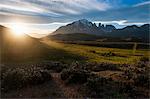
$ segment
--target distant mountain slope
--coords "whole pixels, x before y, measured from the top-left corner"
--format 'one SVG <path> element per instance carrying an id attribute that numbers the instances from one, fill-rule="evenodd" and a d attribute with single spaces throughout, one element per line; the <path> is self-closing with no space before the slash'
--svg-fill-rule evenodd
<path id="1" fill-rule="evenodd" d="M 100 36 L 90 34 L 78 33 L 73 33 L 71 34 L 58 34 L 49 36 L 50 39 L 54 40 L 67 41 L 76 41 L 89 40 L 93 40 L 101 38 Z"/>
<path id="2" fill-rule="evenodd" d="M 126 28 L 121 29 L 117 29 L 112 25 L 108 25 L 104 26 L 103 24 L 99 23 L 99 26 L 96 26 L 96 24 L 89 21 L 85 19 L 81 19 L 83 20 L 79 20 L 65 26 L 63 26 L 59 28 L 54 32 L 50 35 L 47 37 L 51 37 L 51 35 L 55 35 L 55 37 L 56 38 L 60 38 L 60 35 L 56 35 L 57 34 L 77 34 L 76 37 L 77 35 L 76 39 L 77 38 L 79 38 L 79 34 L 88 34 L 95 35 L 103 37 L 111 37 L 115 38 L 116 36 L 116 38 L 127 39 L 127 40 L 132 39 L 136 40 L 137 39 L 139 41 L 145 42 L 149 42 L 149 37 L 150 25 L 148 24 L 143 25 L 139 27 L 135 25 L 124 27 Z M 70 39 L 69 40 L 72 38 L 76 38 L 74 37 L 71 37 L 71 35 L 67 35 Z M 64 39 L 68 40 L 69 39 L 65 37 L 67 36 L 65 35 L 64 35 Z M 74 36 L 76 35 L 72 35 Z M 83 40 L 85 40 L 84 38 Z M 57 36 L 59 37 L 56 37 Z"/>
<path id="3" fill-rule="evenodd" d="M 83 19 L 82 20 L 76 21 L 72 23 L 65 26 L 63 26 L 59 28 L 54 32 L 52 33 L 55 34 L 64 34 L 79 33 L 93 34 L 98 35 L 105 34 L 105 31 L 104 30 L 97 27 L 96 24 L 92 24 L 94 23 L 87 21 L 89 20 Z"/>
<path id="4" fill-rule="evenodd" d="M 150 25 L 148 24 L 144 24 L 146 25 L 143 25 L 139 27 L 135 25 L 124 27 L 126 28 L 121 29 L 117 29 L 112 31 L 113 32 L 111 32 L 107 34 L 113 37 L 123 37 L 121 38 L 125 37 L 123 38 L 128 37 L 128 38 L 132 37 L 140 39 L 143 41 L 148 42 L 149 40 Z"/>
<path id="5" fill-rule="evenodd" d="M 126 38 L 112 37 L 102 36 L 89 34 L 81 33 L 74 33 L 70 34 L 61 34 L 51 35 L 47 37 L 52 40 L 63 41 L 90 41 L 105 42 L 142 42 L 141 39 L 133 38 L 134 37 Z"/>
<path id="6" fill-rule="evenodd" d="M 0 62 L 9 62 L 20 61 L 33 60 L 39 58 L 40 58 L 44 55 L 42 54 L 46 54 L 47 48 L 41 43 L 36 39 L 33 38 L 25 34 L 24 36 L 19 38 L 20 37 L 15 37 L 10 29 L 7 28 L 3 26 L 0 26 L 0 58 L 1 58 Z"/>

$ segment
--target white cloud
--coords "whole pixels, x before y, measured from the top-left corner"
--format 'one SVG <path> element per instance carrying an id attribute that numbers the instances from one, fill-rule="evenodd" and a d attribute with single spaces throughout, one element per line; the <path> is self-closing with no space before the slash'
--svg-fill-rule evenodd
<path id="1" fill-rule="evenodd" d="M 0 4 L 0 8 L 3 9 L 7 8 L 8 9 L 17 10 L 26 11 L 35 12 L 39 12 L 40 11 L 41 13 L 42 10 L 37 8 L 31 7 L 23 7 L 15 6 L 4 4 Z"/>
<path id="2" fill-rule="evenodd" d="M 146 1 L 146 2 L 139 3 L 133 6 L 136 7 L 144 5 L 149 4 L 150 4 L 150 1 Z"/>
<path id="3" fill-rule="evenodd" d="M 18 14 L 21 14 L 21 10 L 22 12 L 23 10 L 25 15 L 27 11 L 27 15 L 30 11 L 30 13 L 37 13 L 45 15 L 51 15 L 51 14 L 56 16 L 70 14 L 75 14 L 75 15 L 84 13 L 90 11 L 95 10 L 102 11 L 106 10 L 111 7 L 110 6 L 109 4 L 103 1 L 103 3 L 101 0 L 101 2 L 97 0 L 3 0 L 5 1 L 0 1 L 1 2 L 0 6 L 0 10 L 6 11 L 4 10 L 6 9 L 13 13 L 14 11 L 15 13 L 16 9 Z M 19 12 L 20 10 L 20 13 Z"/>
<path id="4" fill-rule="evenodd" d="M 0 12 L 3 12 L 6 16 L 6 14 L 10 15 L 8 14 L 24 15 L 32 15 L 30 16 L 37 15 L 41 15 L 54 16 L 52 17 L 56 16 L 60 16 L 61 14 L 50 11 L 46 11 L 46 10 L 40 7 L 32 5 L 32 4 L 18 0 L 15 1 L 11 0 L 4 0 L 6 1 L 2 1 L 0 5 Z"/>
<path id="5" fill-rule="evenodd" d="M 97 23 L 108 24 L 112 24 L 125 25 L 142 25 L 147 23 L 141 22 L 129 22 L 126 20 L 120 20 L 118 21 L 94 21 L 94 23 L 99 24 Z"/>

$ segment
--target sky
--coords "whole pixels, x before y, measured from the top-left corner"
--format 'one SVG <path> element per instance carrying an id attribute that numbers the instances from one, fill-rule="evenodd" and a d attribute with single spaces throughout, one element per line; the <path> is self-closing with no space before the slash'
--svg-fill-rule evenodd
<path id="1" fill-rule="evenodd" d="M 27 32 L 33 36 L 37 37 L 41 37 L 47 35 L 51 33 L 61 26 L 67 25 L 69 23 L 82 19 L 87 19 L 95 23 L 112 24 L 116 26 L 117 28 L 121 28 L 126 26 L 129 25 L 142 25 L 150 22 L 150 1 L 148 0 L 0 0 L 0 24 L 11 28 L 14 25 L 23 26 L 28 28 L 26 32 Z"/>

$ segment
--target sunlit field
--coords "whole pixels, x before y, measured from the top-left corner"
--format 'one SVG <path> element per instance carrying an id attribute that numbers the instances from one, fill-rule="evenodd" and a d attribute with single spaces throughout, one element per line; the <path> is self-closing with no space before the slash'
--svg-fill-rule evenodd
<path id="1" fill-rule="evenodd" d="M 148 57 L 149 53 L 149 50 L 147 49 L 135 49 L 137 50 L 131 49 L 127 49 L 111 48 L 99 47 L 89 46 L 82 44 L 83 45 L 73 44 L 58 43 L 55 41 L 47 40 L 43 40 L 40 42 L 44 42 L 42 43 L 49 45 L 47 46 L 52 47 L 62 49 L 66 51 L 74 54 L 77 55 L 84 57 L 85 58 L 79 61 L 84 62 L 104 62 L 115 63 L 126 64 L 124 63 L 129 64 L 127 63 L 131 64 L 136 62 L 142 57 Z"/>

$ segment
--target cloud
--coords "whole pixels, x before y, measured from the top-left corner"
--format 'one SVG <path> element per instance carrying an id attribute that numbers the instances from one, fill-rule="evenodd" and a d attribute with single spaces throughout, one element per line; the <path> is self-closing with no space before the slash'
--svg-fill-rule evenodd
<path id="1" fill-rule="evenodd" d="M 129 22 L 126 20 L 121 20 L 117 21 L 95 21 L 95 23 L 109 24 L 117 23 L 119 25 L 134 25 L 132 24 L 137 25 L 142 25 L 147 23 L 143 22 Z"/>
<path id="2" fill-rule="evenodd" d="M 150 1 L 146 0 L 136 0 L 138 1 L 132 3 L 132 5 L 127 2 L 130 0 L 77 0 L 1 0 L 0 3 L 0 22 L 7 23 L 5 22 L 11 23 L 15 22 L 13 23 L 21 22 L 27 24 L 27 25 L 32 31 L 37 32 L 46 33 L 51 32 L 55 30 L 61 26 L 65 25 L 76 20 L 82 19 L 84 18 L 97 23 L 110 24 L 116 25 L 116 27 L 117 27 L 136 24 L 137 25 L 141 25 L 149 22 L 150 21 L 149 16 L 149 7 Z M 142 1 L 146 1 L 145 2 L 139 3 L 137 3 Z M 32 33 L 35 34 L 37 33 Z"/>
<path id="3" fill-rule="evenodd" d="M 44 23 L 61 22 L 65 22 L 72 21 L 85 18 L 89 19 L 93 21 L 94 20 L 128 20 L 143 21 L 147 21 L 149 16 L 148 15 L 148 8 L 143 6 L 120 8 L 117 7 L 117 9 L 115 6 L 120 4 L 121 7 L 122 0 L 76 0 L 1 0 L 0 3 L 0 21 L 4 22 L 4 20 L 16 18 L 24 20 L 31 23 Z"/>
<path id="4" fill-rule="evenodd" d="M 107 4 L 108 3 L 97 1 L 99 0 L 48 0 L 16 0 L 2 0 L 0 6 L 0 11 L 6 12 L 9 13 L 13 13 L 18 14 L 29 15 L 50 16 L 54 17 L 58 16 L 62 16 L 68 14 L 76 15 L 84 13 L 90 11 L 95 10 L 102 11 L 106 10 L 111 7 Z"/>
<path id="5" fill-rule="evenodd" d="M 6 16 L 6 13 L 10 14 L 22 15 L 33 16 L 43 16 L 41 15 L 46 16 L 59 16 L 60 14 L 50 11 L 47 12 L 43 9 L 37 6 L 32 6 L 31 4 L 24 2 L 22 2 L 18 0 L 14 1 L 10 0 L 4 0 L 6 1 L 2 1 L 0 5 L 0 12 L 1 12 L 5 13 Z"/>
<path id="6" fill-rule="evenodd" d="M 98 23 L 107 24 L 111 24 L 116 26 L 116 28 L 122 28 L 129 25 L 136 25 L 140 26 L 144 24 L 148 24 L 145 22 L 129 22 L 126 20 L 119 20 L 115 21 L 92 21 L 98 25 Z"/>
<path id="7" fill-rule="evenodd" d="M 139 3 L 133 6 L 136 7 L 144 5 L 150 4 L 150 1 L 144 1 L 146 2 Z"/>

